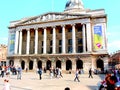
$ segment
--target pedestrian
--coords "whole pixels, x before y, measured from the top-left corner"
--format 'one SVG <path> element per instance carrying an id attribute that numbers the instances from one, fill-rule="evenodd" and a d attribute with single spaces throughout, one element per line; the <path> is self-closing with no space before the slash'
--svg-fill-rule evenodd
<path id="1" fill-rule="evenodd" d="M 41 81 L 42 77 L 42 69 L 40 68 L 38 70 L 39 78 Z"/>
<path id="2" fill-rule="evenodd" d="M 17 72 L 18 72 L 17 75 L 17 79 L 21 79 L 22 75 L 21 76 L 22 72 L 22 68 L 20 67 L 18 67 Z"/>
<path id="3" fill-rule="evenodd" d="M 75 74 L 75 78 L 74 80 L 75 82 L 77 78 L 78 82 L 80 82 L 79 78 L 78 74 L 79 76 L 79 70 L 77 69 Z"/>
<path id="4" fill-rule="evenodd" d="M 92 73 L 92 69 L 90 67 L 89 72 L 89 79 L 90 77 L 93 78 Z"/>
<path id="5" fill-rule="evenodd" d="M 9 80 L 5 79 L 4 82 L 4 86 L 2 90 L 11 90 L 9 82 Z"/>
<path id="6" fill-rule="evenodd" d="M 50 68 L 50 76 L 51 80 L 53 77 L 53 70 L 54 69 Z"/>
<path id="7" fill-rule="evenodd" d="M 59 72 L 61 78 L 62 76 L 63 78 L 62 71 L 59 67 Z"/>
<path id="8" fill-rule="evenodd" d="M 6 67 L 2 66 L 1 74 L 2 78 L 4 77 L 5 69 L 5 68 Z"/>

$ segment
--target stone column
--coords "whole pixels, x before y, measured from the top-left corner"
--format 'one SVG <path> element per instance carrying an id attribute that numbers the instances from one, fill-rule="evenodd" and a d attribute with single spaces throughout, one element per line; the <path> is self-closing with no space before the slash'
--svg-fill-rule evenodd
<path id="1" fill-rule="evenodd" d="M 55 54 L 56 52 L 56 30 L 54 26 L 53 28 L 53 38 L 52 49 L 52 53 Z"/>
<path id="2" fill-rule="evenodd" d="M 47 32 L 46 28 L 44 28 L 44 32 L 43 43 L 44 41 L 43 46 L 43 54 L 46 54 L 47 44 L 46 46 L 47 40 Z"/>
<path id="3" fill-rule="evenodd" d="M 27 39 L 26 50 L 26 54 L 29 54 L 30 42 L 30 30 L 27 30 Z"/>
<path id="4" fill-rule="evenodd" d="M 28 60 L 25 60 L 25 69 L 28 68 L 29 70 L 29 64 Z"/>
<path id="5" fill-rule="evenodd" d="M 20 31 L 20 35 L 19 46 L 19 53 L 21 56 L 22 50 L 22 31 Z"/>
<path id="6" fill-rule="evenodd" d="M 65 26 L 62 26 L 62 52 L 63 54 L 66 53 L 66 46 L 65 33 Z"/>
<path id="7" fill-rule="evenodd" d="M 16 31 L 16 32 L 15 36 L 16 34 L 15 39 L 15 52 L 14 50 L 15 54 L 18 54 L 18 43 L 19 37 L 18 39 L 19 35 L 19 31 Z"/>
<path id="8" fill-rule="evenodd" d="M 72 53 L 76 53 L 76 41 L 75 28 L 75 24 L 73 24 L 72 27 Z"/>
<path id="9" fill-rule="evenodd" d="M 72 60 L 71 63 L 72 61 L 72 71 L 76 71 L 76 60 Z"/>
<path id="10" fill-rule="evenodd" d="M 33 70 L 35 70 L 36 72 L 37 68 L 37 59 L 34 59 L 33 64 Z"/>
<path id="11" fill-rule="evenodd" d="M 107 50 L 107 43 L 106 30 L 106 23 L 103 23 L 102 28 L 103 41 L 103 49 L 106 50 Z"/>
<path id="12" fill-rule="evenodd" d="M 83 24 L 82 29 L 82 35 L 83 41 L 82 39 L 83 43 L 83 52 L 86 52 L 86 37 L 85 33 L 86 35 L 85 31 L 86 33 L 85 28 L 85 24 Z"/>
<path id="13" fill-rule="evenodd" d="M 64 71 L 66 71 L 66 60 L 64 58 L 61 60 L 61 64 L 62 68 L 60 68 Z"/>
<path id="14" fill-rule="evenodd" d="M 90 52 L 92 51 L 92 47 L 91 34 L 91 23 L 87 23 L 86 25 L 87 31 L 86 29 L 87 33 L 87 51 Z"/>
<path id="15" fill-rule="evenodd" d="M 38 29 L 35 29 L 35 54 L 38 54 Z"/>

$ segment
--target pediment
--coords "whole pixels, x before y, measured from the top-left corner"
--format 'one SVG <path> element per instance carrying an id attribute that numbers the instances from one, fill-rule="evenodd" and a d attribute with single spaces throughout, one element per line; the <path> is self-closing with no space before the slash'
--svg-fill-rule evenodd
<path id="1" fill-rule="evenodd" d="M 80 15 L 72 14 L 58 13 L 47 13 L 45 14 L 33 17 L 28 18 L 25 20 L 24 20 L 20 23 L 18 24 L 29 24 L 36 23 L 49 21 L 58 20 L 67 19 L 72 18 L 76 18 L 82 16 L 86 16 L 84 15 Z"/>

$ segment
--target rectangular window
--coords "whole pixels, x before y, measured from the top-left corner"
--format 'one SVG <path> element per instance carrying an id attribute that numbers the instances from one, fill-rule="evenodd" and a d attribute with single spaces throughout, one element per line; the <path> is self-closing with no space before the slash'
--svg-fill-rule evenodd
<path id="1" fill-rule="evenodd" d="M 68 46 L 68 53 L 72 53 L 72 46 Z"/>
<path id="2" fill-rule="evenodd" d="M 43 48 L 41 48 L 41 53 L 43 53 Z"/>
<path id="3" fill-rule="evenodd" d="M 59 47 L 59 53 L 62 53 L 62 47 Z"/>
<path id="4" fill-rule="evenodd" d="M 59 45 L 62 45 L 62 40 L 59 40 Z"/>
<path id="5" fill-rule="evenodd" d="M 78 46 L 78 53 L 84 52 L 83 51 L 83 46 Z"/>
<path id="6" fill-rule="evenodd" d="M 78 38 L 78 44 L 82 44 L 82 38 Z"/>
<path id="7" fill-rule="evenodd" d="M 72 45 L 72 39 L 68 39 L 68 45 Z"/>
<path id="8" fill-rule="evenodd" d="M 50 47 L 50 52 L 49 52 L 51 55 L 52 51 L 52 47 Z"/>
<path id="9" fill-rule="evenodd" d="M 52 39 L 50 42 L 50 46 L 52 46 Z"/>
<path id="10" fill-rule="evenodd" d="M 42 47 L 43 45 L 43 40 L 42 42 Z"/>

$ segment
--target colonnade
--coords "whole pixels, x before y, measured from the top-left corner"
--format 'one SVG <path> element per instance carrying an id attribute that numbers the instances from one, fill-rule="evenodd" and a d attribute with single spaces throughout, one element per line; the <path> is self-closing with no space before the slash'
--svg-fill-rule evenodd
<path id="1" fill-rule="evenodd" d="M 92 43 L 91 40 L 91 24 L 89 23 L 85 24 L 82 24 L 82 40 L 83 48 L 83 52 L 91 51 L 91 46 L 92 48 L 91 43 Z M 22 29 L 20 30 L 16 30 L 15 37 L 15 46 L 14 50 L 15 54 L 17 54 L 21 55 L 22 53 L 22 38 L 23 40 L 22 36 L 23 32 L 22 34 Z M 76 32 L 77 34 L 75 25 L 77 24 L 73 24 L 71 25 L 72 27 L 72 33 L 71 31 L 72 35 L 72 53 L 76 53 Z M 66 51 L 66 34 L 65 29 L 66 31 L 66 25 L 62 25 L 61 28 L 62 26 L 62 54 L 68 53 Z M 55 47 L 53 48 L 52 49 L 52 54 L 56 54 L 56 46 L 57 48 L 56 43 L 56 28 L 55 26 L 51 26 L 53 31 L 52 36 L 52 47 Z M 43 38 L 43 54 L 47 54 L 47 26 L 46 28 L 44 27 L 40 27 L 43 28 L 43 35 L 44 33 Z M 30 29 L 31 28 L 27 29 L 27 34 L 26 49 L 26 54 L 28 54 L 29 56 L 30 52 L 29 54 L 30 50 Z M 35 48 L 34 50 L 34 54 L 38 54 L 38 28 L 34 28 L 35 32 L 35 40 L 34 38 L 35 42 L 34 47 Z"/>

